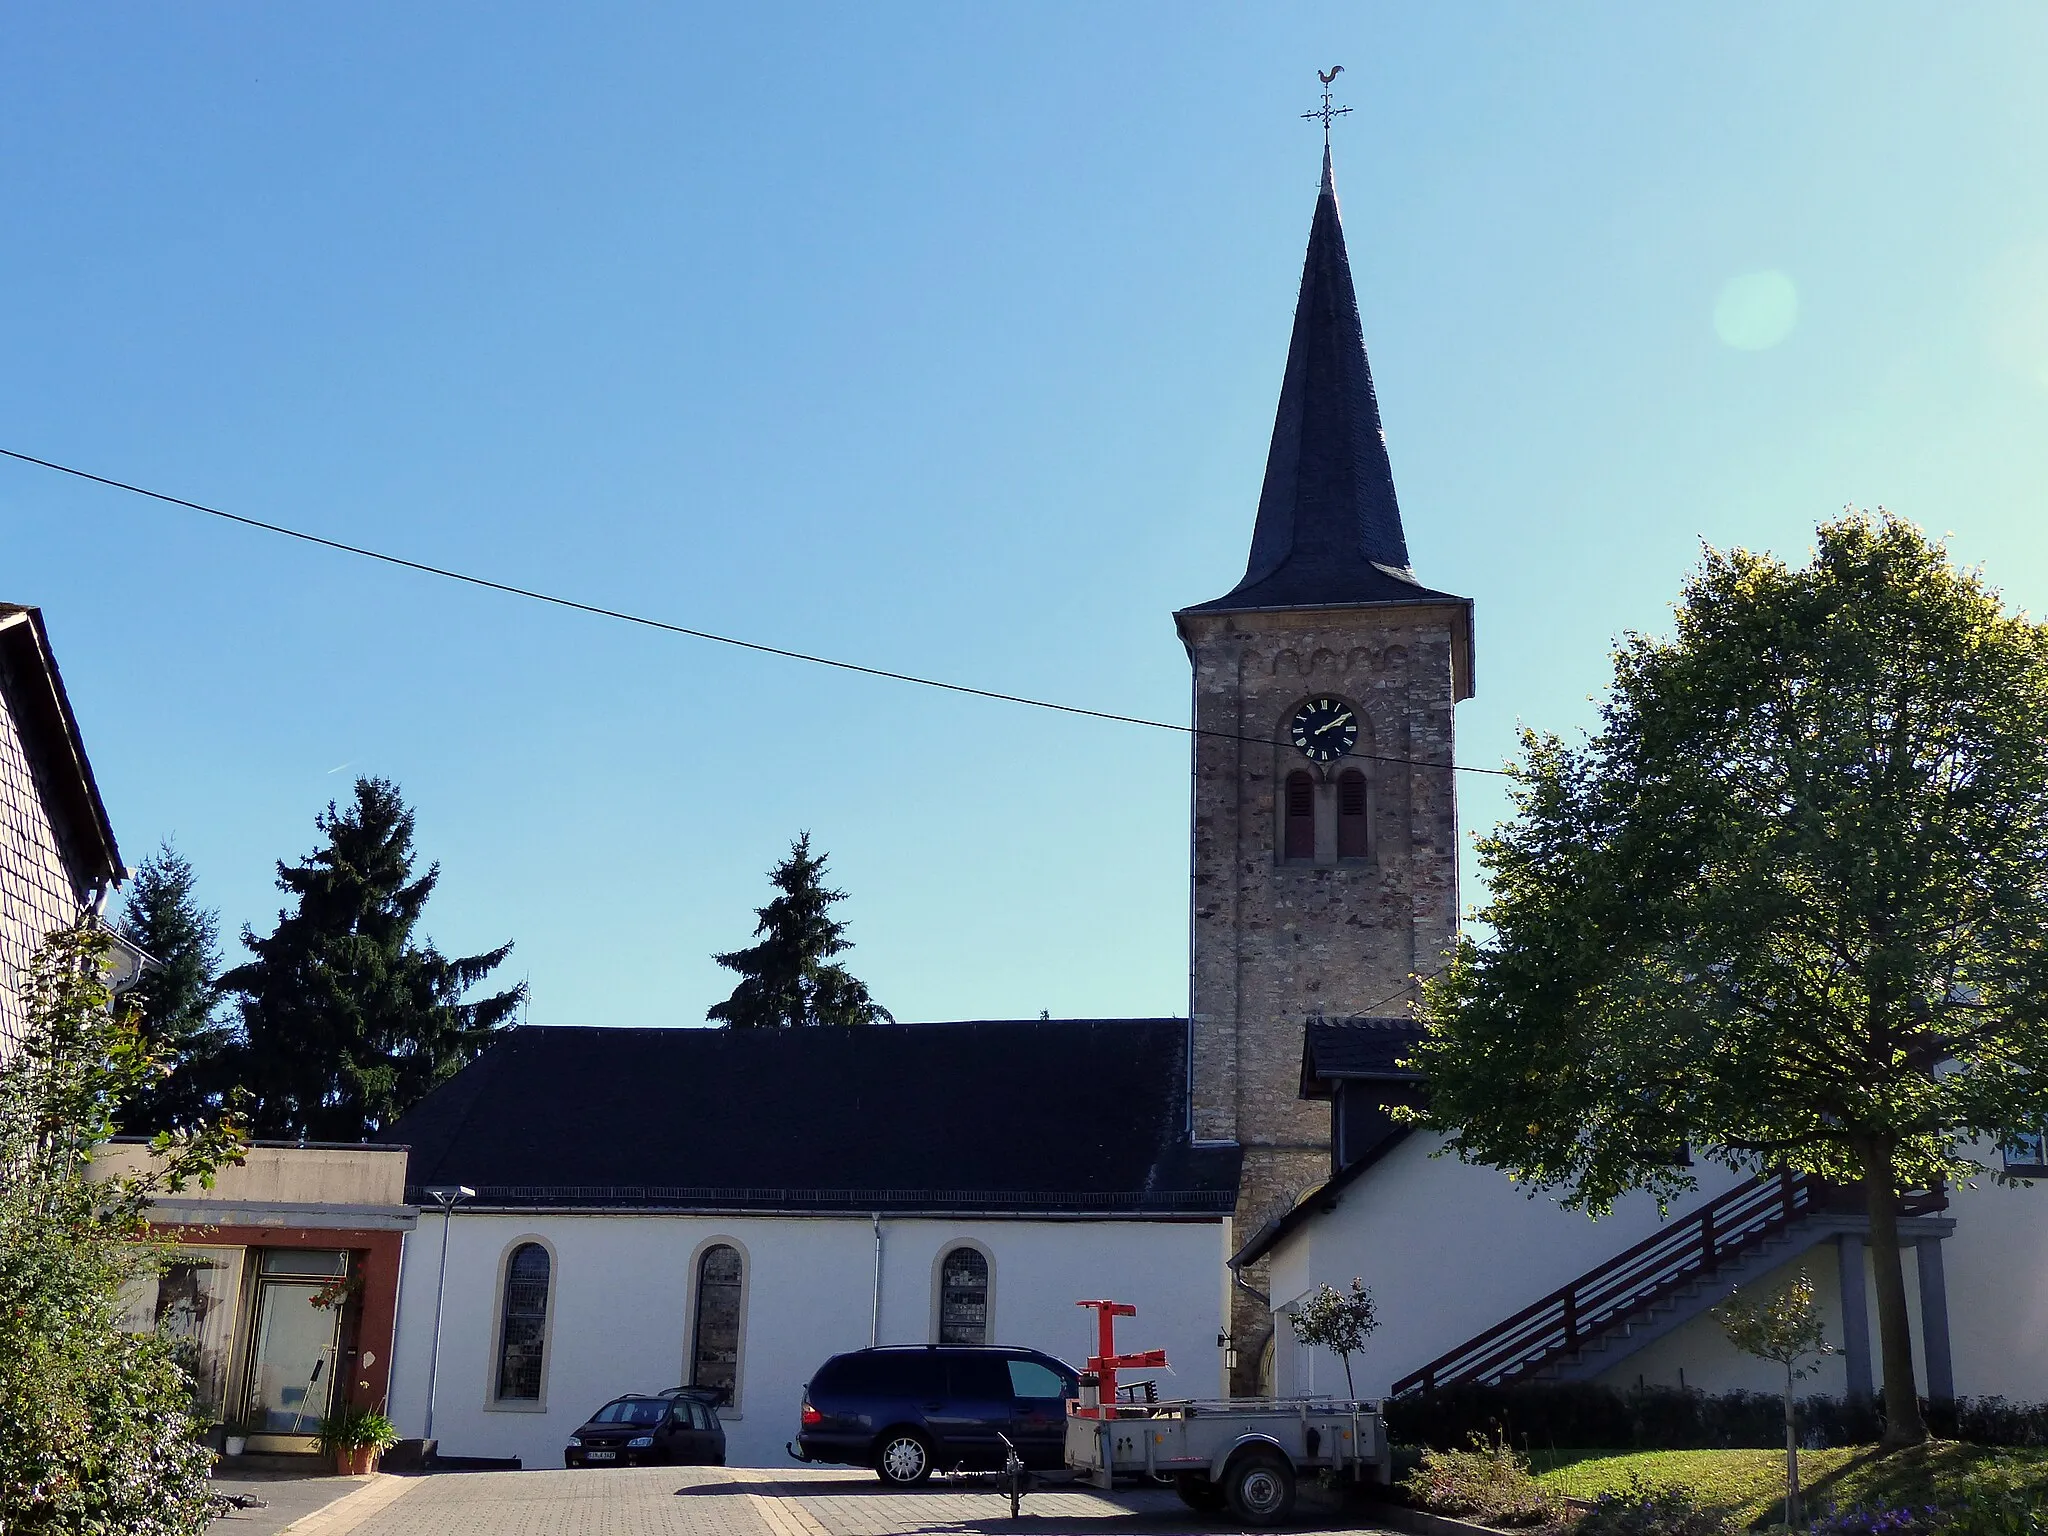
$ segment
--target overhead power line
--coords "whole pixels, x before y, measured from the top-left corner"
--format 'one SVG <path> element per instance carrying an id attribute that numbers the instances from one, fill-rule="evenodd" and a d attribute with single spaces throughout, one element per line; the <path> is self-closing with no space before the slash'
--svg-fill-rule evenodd
<path id="1" fill-rule="evenodd" d="M 738 638 L 520 586 L 346 542 L 201 503 L 0 446 L 1 456 L 71 477 L 286 538 L 454 582 L 589 615 L 793 661 L 1015 705 L 1187 735 L 1271 745 L 1269 740 L 1014 694 L 854 662 Z M 1469 766 L 1380 754 L 1354 753 L 1360 759 L 1413 766 L 1450 767 L 1451 771 L 1517 778 L 1513 770 Z"/>

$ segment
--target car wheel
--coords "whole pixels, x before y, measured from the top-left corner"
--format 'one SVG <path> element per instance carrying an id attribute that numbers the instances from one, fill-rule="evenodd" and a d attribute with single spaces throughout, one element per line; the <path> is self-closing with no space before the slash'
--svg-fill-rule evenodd
<path id="1" fill-rule="evenodd" d="M 1255 1448 L 1242 1453 L 1225 1472 L 1225 1491 L 1231 1511 L 1248 1525 L 1260 1526 L 1271 1525 L 1285 1520 L 1292 1511 L 1296 1493 L 1294 1474 L 1286 1459 L 1276 1451 Z"/>
<path id="2" fill-rule="evenodd" d="M 1227 1502 L 1224 1492 L 1207 1475 L 1195 1473 L 1181 1473 L 1175 1477 L 1175 1492 L 1183 1504 L 1192 1510 L 1204 1513 L 1222 1512 Z"/>
<path id="3" fill-rule="evenodd" d="M 911 1487 L 922 1483 L 928 1479 L 933 1468 L 933 1456 L 930 1444 L 921 1433 L 908 1429 L 892 1431 L 882 1437 L 875 1464 L 878 1474 L 883 1482 L 896 1487 Z"/>

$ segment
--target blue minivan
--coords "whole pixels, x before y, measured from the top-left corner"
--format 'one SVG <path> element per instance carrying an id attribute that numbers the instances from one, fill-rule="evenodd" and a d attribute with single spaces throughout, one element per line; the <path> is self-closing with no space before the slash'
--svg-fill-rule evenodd
<path id="1" fill-rule="evenodd" d="M 820 1367 L 805 1388 L 798 1439 L 790 1451 L 801 1460 L 873 1467 L 885 1483 L 906 1487 L 922 1483 L 936 1469 L 1001 1467 L 1006 1436 L 1030 1467 L 1043 1469 L 1063 1466 L 1068 1402 L 1078 1396 L 1078 1376 L 1072 1368 L 1048 1355 L 1019 1346 L 881 1346 L 833 1356 Z"/>

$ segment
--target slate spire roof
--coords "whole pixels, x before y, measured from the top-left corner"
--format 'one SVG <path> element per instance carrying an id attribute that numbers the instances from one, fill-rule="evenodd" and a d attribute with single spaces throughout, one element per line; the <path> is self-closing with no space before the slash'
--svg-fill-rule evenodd
<path id="1" fill-rule="evenodd" d="M 1328 146 L 1307 250 L 1290 345 L 1246 575 L 1230 593 L 1192 612 L 1444 600 L 1450 596 L 1420 586 L 1412 574 L 1339 213 Z"/>

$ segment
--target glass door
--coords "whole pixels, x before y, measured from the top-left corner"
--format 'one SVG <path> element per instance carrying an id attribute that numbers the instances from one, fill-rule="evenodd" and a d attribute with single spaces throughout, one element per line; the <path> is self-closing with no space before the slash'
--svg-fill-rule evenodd
<path id="1" fill-rule="evenodd" d="M 252 1436 L 305 1437 L 316 1436 L 332 1402 L 340 1319 L 340 1309 L 314 1304 L 322 1291 L 345 1267 L 346 1255 L 272 1249 L 264 1254 L 254 1313 L 244 1426 Z"/>

